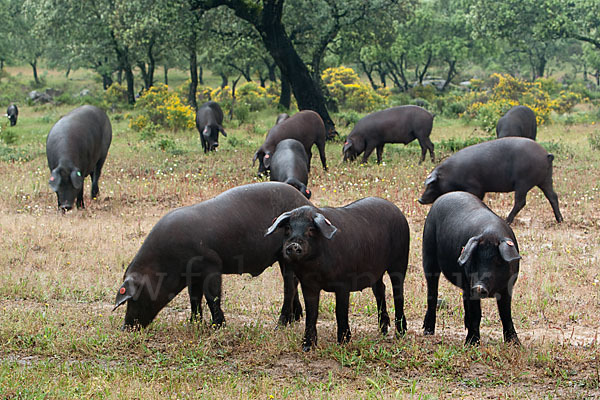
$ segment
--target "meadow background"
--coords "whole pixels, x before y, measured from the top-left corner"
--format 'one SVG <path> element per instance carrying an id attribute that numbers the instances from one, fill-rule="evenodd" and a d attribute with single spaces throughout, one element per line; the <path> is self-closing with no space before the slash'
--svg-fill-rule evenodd
<path id="1" fill-rule="evenodd" d="M 153 225 L 171 209 L 203 201 L 235 186 L 258 181 L 251 159 L 279 112 L 257 88 L 258 108 L 241 98 L 224 124 L 229 136 L 221 139 L 218 152 L 203 155 L 197 131 L 189 126 L 189 111 L 176 101 L 178 87 L 186 85 L 184 72 L 171 71 L 169 88 L 156 89 L 132 107 L 119 100 L 119 86 L 102 93 L 92 72 L 77 69 L 66 79 L 61 71 L 43 71 L 44 84 L 62 90 L 61 98 L 44 105 L 27 103 L 29 69 L 8 66 L 0 90 L 18 94 L 20 113 L 17 127 L 1 121 L 0 173 L 0 398 L 346 398 L 600 398 L 600 267 L 600 147 L 597 106 L 592 95 L 572 88 L 543 86 L 547 99 L 547 119 L 538 129 L 538 141 L 554 154 L 554 183 L 565 222 L 556 224 L 549 204 L 539 189 L 533 188 L 513 225 L 523 258 L 513 300 L 513 319 L 523 347 L 504 345 L 495 301 L 482 301 L 482 345 L 464 347 L 463 308 L 459 289 L 441 278 L 440 295 L 446 302 L 438 314 L 436 336 L 424 338 L 421 328 L 426 306 L 426 287 L 421 264 L 421 231 L 429 207 L 417 204 L 426 175 L 436 166 L 427 160 L 419 166 L 419 145 L 386 145 L 382 164 L 342 163 L 342 141 L 358 118 L 369 110 L 349 104 L 333 116 L 341 137 L 327 143 L 328 173 L 314 159 L 309 185 L 316 206 L 340 206 L 365 196 L 380 196 L 393 202 L 406 214 L 411 230 L 411 249 L 405 292 L 408 333 L 402 338 L 378 334 L 375 301 L 370 290 L 351 294 L 350 318 L 353 340 L 343 347 L 335 341 L 335 296 L 322 294 L 318 324 L 319 344 L 313 352 L 301 352 L 304 319 L 286 329 L 275 330 L 282 294 L 282 281 L 276 265 L 258 277 L 224 276 L 222 305 L 228 325 L 216 331 L 206 322 L 190 324 L 186 290 L 163 309 L 151 326 L 139 332 L 120 332 L 125 308 L 110 312 L 125 269 Z M 60 117 L 83 102 L 105 107 L 113 124 L 113 140 L 101 179 L 99 199 L 89 200 L 90 180 L 85 183 L 86 209 L 61 214 L 56 211 L 56 195 L 49 189 L 45 145 L 47 132 Z M 466 145 L 489 139 L 491 123 L 485 117 L 501 115 L 507 105 L 489 89 L 506 78 L 473 83 L 486 88 L 487 98 L 479 98 L 476 90 L 439 100 L 425 92 L 395 99 L 393 104 L 418 101 L 436 113 L 432 135 L 438 161 Z M 513 193 L 486 195 L 486 204 L 504 218 L 513 206 Z M 551 107 L 564 89 L 572 104 L 561 111 Z M 359 92 L 346 97 L 359 104 L 372 104 Z M 339 78 L 341 96 L 357 89 Z M 373 96 L 373 109 L 389 103 L 384 93 L 378 93 L 386 104 Z M 228 106 L 226 92 L 210 94 Z M 393 305 L 390 284 L 386 277 L 388 305 Z M 158 103 L 169 109 L 157 112 Z"/>

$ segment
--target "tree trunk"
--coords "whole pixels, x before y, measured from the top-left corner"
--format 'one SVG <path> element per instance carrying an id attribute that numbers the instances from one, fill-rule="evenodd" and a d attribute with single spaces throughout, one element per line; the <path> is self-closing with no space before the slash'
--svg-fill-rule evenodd
<path id="1" fill-rule="evenodd" d="M 34 80 L 36 85 L 40 85 L 40 82 L 37 69 L 37 59 L 34 59 L 34 61 L 29 63 L 31 67 L 32 67 Z"/>
<path id="2" fill-rule="evenodd" d="M 145 63 L 141 62 L 138 62 L 137 64 L 142 76 L 142 79 L 144 83 L 144 87 L 145 89 L 149 89 L 151 87 L 147 85 L 149 81 L 148 78 L 148 74 L 147 72 Z"/>
<path id="3" fill-rule="evenodd" d="M 150 44 L 148 47 L 147 57 L 148 57 L 148 72 L 146 85 L 146 89 L 148 89 L 153 86 L 154 80 L 154 75 L 156 67 L 156 61 L 153 52 L 155 42 L 153 37 Z"/>
<path id="4" fill-rule="evenodd" d="M 198 82 L 200 85 L 204 85 L 203 74 L 203 68 L 204 67 L 200 66 L 198 68 Z"/>
<path id="5" fill-rule="evenodd" d="M 374 91 L 378 89 L 378 85 L 374 82 L 372 75 L 373 71 L 373 66 L 369 67 L 365 62 L 361 61 L 360 62 L 361 68 L 366 75 Z"/>
<path id="6" fill-rule="evenodd" d="M 113 81 L 111 75 L 107 73 L 102 73 L 103 87 L 104 90 L 106 90 L 112 85 Z"/>
<path id="7" fill-rule="evenodd" d="M 431 64 L 432 59 L 432 55 L 433 54 L 429 53 L 428 58 L 425 64 L 421 73 L 417 75 L 418 80 L 420 85 L 422 85 L 424 79 L 427 73 L 429 65 Z"/>
<path id="8" fill-rule="evenodd" d="M 123 71 L 122 68 L 118 68 L 120 69 L 117 72 L 117 82 L 120 84 L 118 85 L 122 85 L 122 75 Z"/>
<path id="9" fill-rule="evenodd" d="M 188 97 L 188 104 L 196 110 L 197 108 L 197 99 L 196 101 L 197 96 L 198 76 L 197 58 L 197 54 L 195 48 L 189 50 L 189 56 L 190 60 L 189 67 L 190 76 L 191 80 L 189 88 Z"/>
<path id="10" fill-rule="evenodd" d="M 232 100 L 229 114 L 229 118 L 230 122 L 233 119 L 235 103 L 236 103 L 236 86 L 239 81 L 242 77 L 242 74 L 232 81 L 231 94 L 232 92 Z"/>
<path id="11" fill-rule="evenodd" d="M 167 85 L 168 85 L 168 67 L 165 63 L 165 65 L 163 65 L 164 71 L 164 84 Z"/>
<path id="12" fill-rule="evenodd" d="M 222 80 L 221 85 L 221 89 L 225 88 L 228 84 L 228 77 L 224 74 L 220 74 L 220 76 Z"/>
<path id="13" fill-rule="evenodd" d="M 449 68 L 446 79 L 442 88 L 440 89 L 443 93 L 449 85 L 452 80 L 455 76 L 456 74 L 456 70 L 455 68 L 456 64 L 456 60 L 447 60 L 447 62 L 449 66 Z"/>
<path id="14" fill-rule="evenodd" d="M 286 77 L 282 74 L 281 79 L 281 91 L 280 96 L 279 103 L 278 107 L 284 109 L 284 110 L 288 110 L 290 109 L 291 101 L 291 88 L 289 82 Z"/>
<path id="15" fill-rule="evenodd" d="M 127 91 L 128 103 L 130 104 L 134 104 L 135 102 L 134 85 L 134 77 L 132 69 L 130 65 L 128 65 L 124 67 L 125 77 L 127 84 Z"/>
<path id="16" fill-rule="evenodd" d="M 282 20 L 282 15 L 284 0 L 262 0 L 262 8 L 253 3 L 242 0 L 198 0 L 193 2 L 196 9 L 202 6 L 209 8 L 214 8 L 224 4 L 232 9 L 236 15 L 252 24 L 257 30 L 265 47 L 274 60 L 283 75 L 287 77 L 300 110 L 308 109 L 316 111 L 322 118 L 330 138 L 336 135 L 335 125 L 327 110 L 324 96 L 319 86 L 311 77 L 307 67 L 298 54 L 286 32 Z"/>

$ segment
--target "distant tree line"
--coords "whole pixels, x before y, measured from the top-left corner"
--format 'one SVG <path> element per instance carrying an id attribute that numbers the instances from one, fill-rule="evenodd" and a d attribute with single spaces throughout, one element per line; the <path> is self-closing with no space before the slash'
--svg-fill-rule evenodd
<path id="1" fill-rule="evenodd" d="M 163 68 L 165 82 L 170 68 L 187 69 L 190 77 L 189 104 L 196 108 L 197 88 L 203 81 L 203 73 L 206 69 L 221 77 L 223 87 L 229 84 L 234 92 L 239 79 L 256 80 L 263 86 L 276 81 L 281 87 L 280 107 L 289 108 L 292 93 L 300 109 L 313 109 L 320 113 L 331 133 L 335 129 L 328 112 L 328 98 L 320 73 L 326 68 L 344 63 L 356 66 L 374 88 L 393 86 L 402 91 L 434 74 L 442 80 L 439 90 L 444 91 L 467 68 L 478 66 L 483 70 L 497 70 L 534 78 L 545 75 L 552 66 L 600 80 L 600 0 L 261 0 L 23 0 L 0 0 L 0 29 L 3 39 L 0 43 L 0 69 L 7 63 L 28 63 L 32 68 L 34 80 L 39 81 L 37 70 L 40 59 L 68 73 L 79 68 L 89 68 L 101 75 L 104 89 L 115 81 L 126 83 L 128 102 L 135 103 L 135 69 L 139 71 L 144 89 L 155 85 L 158 66 Z"/>

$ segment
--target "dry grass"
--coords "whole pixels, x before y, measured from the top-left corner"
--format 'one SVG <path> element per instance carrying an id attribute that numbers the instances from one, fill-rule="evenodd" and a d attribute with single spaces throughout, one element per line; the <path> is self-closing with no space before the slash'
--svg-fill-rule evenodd
<path id="1" fill-rule="evenodd" d="M 203 155 L 195 132 L 177 134 L 177 154 L 161 151 L 127 131 L 125 121 L 114 122 L 115 135 L 100 185 L 100 200 L 89 200 L 89 182 L 85 182 L 87 210 L 57 215 L 55 197 L 47 185 L 48 173 L 43 146 L 47 130 L 66 109 L 21 107 L 18 131 L 20 147 L 32 153 L 28 161 L 0 161 L 0 394 L 6 398 L 69 398 L 78 397 L 125 398 L 459 398 L 586 398 L 600 396 L 599 324 L 600 304 L 600 189 L 598 178 L 600 155 L 588 146 L 587 136 L 596 126 L 542 127 L 538 141 L 551 143 L 555 156 L 555 184 L 565 222 L 556 225 L 549 203 L 536 188 L 513 225 L 523 256 L 513 304 L 514 323 L 524 346 L 516 349 L 502 344 L 500 323 L 494 301 L 483 301 L 482 346 L 465 348 L 460 292 L 442 279 L 440 294 L 448 303 L 438 316 L 438 333 L 433 337 L 423 337 L 421 327 L 425 309 L 425 282 L 421 267 L 421 233 L 428 207 L 416 203 L 426 174 L 434 167 L 430 162 L 417 165 L 418 146 L 389 145 L 384 152 L 385 165 L 341 164 L 341 143 L 327 143 L 330 172 L 324 172 L 314 156 L 310 187 L 315 205 L 341 205 L 371 194 L 390 199 L 405 212 L 411 228 L 411 254 L 405 294 L 409 332 L 404 338 L 379 337 L 376 327 L 376 307 L 371 291 L 352 294 L 350 316 L 353 339 L 346 347 L 335 344 L 335 303 L 332 295 L 323 295 L 318 326 L 320 343 L 314 352 L 302 353 L 300 346 L 304 323 L 274 331 L 282 290 L 278 269 L 272 267 L 259 277 L 228 276 L 223 280 L 226 327 L 215 332 L 205 324 L 189 325 L 187 294 L 183 292 L 160 313 L 154 324 L 142 332 L 126 333 L 119 331 L 125 309 L 110 312 L 126 266 L 153 225 L 171 208 L 200 202 L 234 186 L 255 181 L 255 170 L 251 165 L 252 154 L 274 117 L 270 115 L 250 124 L 227 128 L 230 135 L 216 154 Z M 474 128 L 437 119 L 432 140 L 469 137 Z M 506 216 L 512 207 L 512 194 L 490 194 L 485 200 L 499 215 Z M 388 304 L 393 305 L 388 280 Z"/>

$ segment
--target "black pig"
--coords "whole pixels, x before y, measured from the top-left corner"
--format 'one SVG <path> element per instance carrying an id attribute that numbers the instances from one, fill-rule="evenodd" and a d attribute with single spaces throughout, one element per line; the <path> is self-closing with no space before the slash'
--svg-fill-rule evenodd
<path id="1" fill-rule="evenodd" d="M 196 126 L 200 134 L 202 147 L 205 153 L 216 150 L 219 144 L 218 141 L 218 135 L 220 131 L 226 138 L 227 135 L 222 125 L 223 121 L 223 112 L 219 104 L 213 101 L 205 102 L 197 111 L 196 116 Z"/>
<path id="2" fill-rule="evenodd" d="M 508 192 L 515 191 L 515 203 L 506 220 L 510 225 L 516 215 L 526 205 L 526 195 L 532 187 L 537 186 L 541 189 L 551 205 L 557 222 L 562 222 L 563 218 L 559 209 L 557 194 L 553 191 L 552 168 L 553 155 L 548 153 L 544 148 L 531 139 L 514 137 L 507 137 L 469 146 L 459 151 L 445 160 L 435 168 L 425 181 L 426 189 L 419 200 L 421 204 L 431 204 L 442 194 L 453 191 L 467 191 L 477 196 L 482 200 L 487 192 Z"/>
<path id="3" fill-rule="evenodd" d="M 256 152 L 254 156 L 253 161 L 259 160 L 259 166 L 258 173 L 261 174 L 267 171 L 270 167 L 271 162 L 270 158 L 273 154 L 278 143 L 283 140 L 289 138 L 298 140 L 302 143 L 306 152 L 308 159 L 308 169 L 310 172 L 310 167 L 312 155 L 311 147 L 316 144 L 319 151 L 320 159 L 324 169 L 327 170 L 325 150 L 326 130 L 322 119 L 316 112 L 309 110 L 304 110 L 278 123 L 270 129 L 264 142 Z"/>
<path id="4" fill-rule="evenodd" d="M 518 275 L 520 254 L 515 236 L 509 225 L 495 214 L 476 197 L 468 192 L 451 192 L 440 197 L 436 200 L 426 218 L 423 235 L 423 266 L 427 284 L 427 311 L 424 321 L 424 334 L 433 335 L 435 330 L 438 287 L 440 272 L 452 283 L 462 289 L 464 308 L 464 321 L 467 332 L 466 343 L 470 344 L 479 342 L 480 336 L 481 304 L 479 299 L 491 297 L 496 298 L 503 329 L 505 341 L 519 343 L 514 327 L 511 315 L 511 304 L 512 290 Z"/>
<path id="5" fill-rule="evenodd" d="M 395 324 L 398 333 L 404 333 L 407 327 L 403 309 L 404 304 L 403 289 L 409 254 L 409 226 L 402 212 L 392 203 L 381 198 L 369 197 L 339 208 L 316 208 L 312 206 L 304 206 L 280 215 L 264 235 L 268 237 L 283 230 L 283 257 L 300 281 L 306 306 L 306 321 L 303 350 L 308 351 L 317 341 L 316 323 L 321 289 L 336 294 L 337 339 L 339 343 L 347 342 L 351 336 L 348 320 L 349 293 L 371 287 L 377 300 L 379 329 L 386 335 L 390 322 L 385 300 L 385 288 L 382 278 L 386 270 L 392 282 L 395 307 Z"/>
<path id="6" fill-rule="evenodd" d="M 402 143 L 407 144 L 418 139 L 422 152 L 420 163 L 424 161 L 428 149 L 433 163 L 434 159 L 434 146 L 429 138 L 432 128 L 434 116 L 426 110 L 418 106 L 406 105 L 391 108 L 369 114 L 357 122 L 346 140 L 343 147 L 344 161 L 353 160 L 364 151 L 362 163 L 366 163 L 373 150 L 377 149 L 377 162 L 381 164 L 381 157 L 385 143 Z"/>
<path id="7" fill-rule="evenodd" d="M 534 112 L 529 107 L 520 105 L 513 107 L 502 117 L 498 121 L 496 129 L 497 137 L 499 138 L 511 136 L 522 137 L 528 138 L 534 140 L 536 139 L 537 127 L 536 117 Z"/>
<path id="8" fill-rule="evenodd" d="M 115 308 L 127 302 L 127 308 L 123 328 L 146 327 L 166 304 L 187 286 L 191 305 L 191 319 L 202 319 L 201 300 L 205 297 L 212 315 L 212 323 L 217 326 L 223 325 L 225 319 L 221 307 L 221 288 L 222 274 L 239 274 L 246 273 L 257 276 L 276 261 L 279 261 L 284 280 L 284 301 L 279 320 L 279 324 L 287 324 L 301 317 L 302 311 L 297 292 L 297 283 L 291 271 L 287 269 L 281 255 L 282 233 L 264 240 L 264 228 L 285 210 L 311 203 L 291 186 L 277 182 L 264 182 L 236 187 L 202 203 L 173 210 L 158 221 L 125 271 L 124 281 L 117 294 Z"/>
<path id="9" fill-rule="evenodd" d="M 278 143 L 276 149 L 271 158 L 271 166 L 270 177 L 271 181 L 277 181 L 286 183 L 296 188 L 307 198 L 311 198 L 311 191 L 307 188 L 308 178 L 308 159 L 302 143 L 294 139 L 285 139 Z"/>
<path id="10" fill-rule="evenodd" d="M 98 182 L 112 139 L 112 128 L 107 114 L 100 108 L 89 105 L 84 105 L 73 110 L 60 119 L 51 129 L 47 137 L 46 150 L 48 163 L 51 173 L 49 184 L 52 190 L 56 192 L 58 200 L 58 208 L 64 211 L 71 209 L 75 200 L 78 208 L 84 208 L 83 191 L 84 178 L 90 175 L 92 180 L 91 197 L 96 198 L 99 192 Z"/>
<path id="11" fill-rule="evenodd" d="M 16 104 L 11 104 L 7 109 L 7 116 L 9 120 L 10 124 L 10 126 L 15 126 L 17 122 L 18 116 L 18 112 L 19 114 L 18 108 Z"/>

